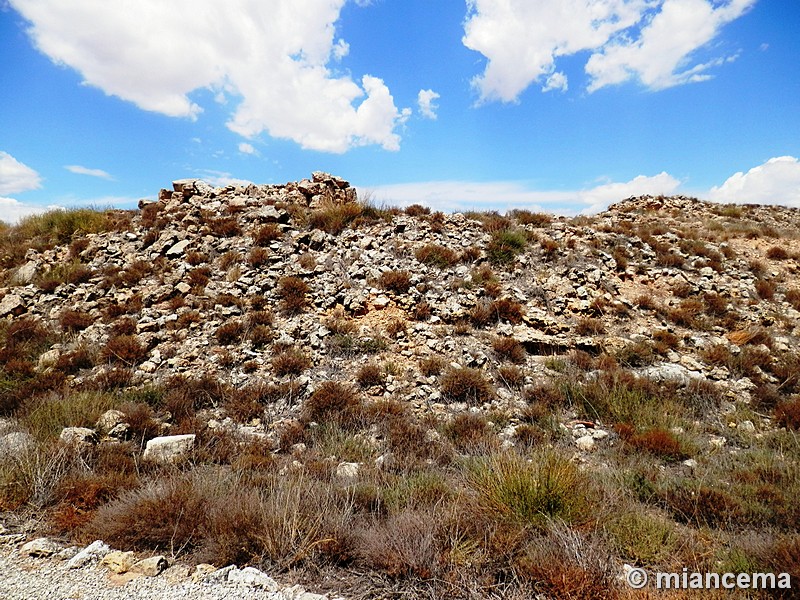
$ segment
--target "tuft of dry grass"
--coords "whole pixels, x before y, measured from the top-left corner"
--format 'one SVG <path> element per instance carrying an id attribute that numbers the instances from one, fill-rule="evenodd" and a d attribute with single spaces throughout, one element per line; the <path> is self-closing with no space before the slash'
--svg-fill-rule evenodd
<path id="1" fill-rule="evenodd" d="M 310 290 L 308 286 L 304 280 L 298 277 L 292 276 L 285 276 L 279 280 L 277 289 L 281 302 L 282 308 L 289 314 L 298 314 L 304 310 L 308 304 L 308 300 L 307 295 Z"/>
<path id="2" fill-rule="evenodd" d="M 379 279 L 380 286 L 385 289 L 399 294 L 403 294 L 407 292 L 411 285 L 411 277 L 408 271 L 389 270 L 382 273 Z"/>
<path id="3" fill-rule="evenodd" d="M 455 369 L 451 368 L 441 377 L 440 388 L 444 399 L 450 402 L 463 402 L 472 405 L 479 405 L 492 399 L 496 393 L 492 384 L 478 369 L 467 368 Z"/>
<path id="4" fill-rule="evenodd" d="M 449 248 L 436 244 L 428 244 L 416 250 L 415 256 L 418 261 L 424 264 L 444 268 L 457 264 L 459 260 L 458 254 Z"/>

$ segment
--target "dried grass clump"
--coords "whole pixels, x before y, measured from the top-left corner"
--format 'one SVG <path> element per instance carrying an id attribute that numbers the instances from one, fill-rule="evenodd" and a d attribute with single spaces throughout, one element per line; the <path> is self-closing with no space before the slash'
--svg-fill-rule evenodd
<path id="1" fill-rule="evenodd" d="M 671 461 L 677 461 L 686 459 L 691 455 L 686 444 L 671 431 L 661 428 L 654 428 L 643 431 L 637 432 L 635 428 L 627 424 L 619 424 L 617 428 L 620 438 L 634 450 L 647 453 Z"/>
<path id="2" fill-rule="evenodd" d="M 434 376 L 438 376 L 442 371 L 446 365 L 446 361 L 440 356 L 432 356 L 422 359 L 419 363 L 420 372 L 427 377 Z"/>
<path id="3" fill-rule="evenodd" d="M 144 361 L 148 354 L 148 349 L 139 340 L 135 335 L 121 335 L 110 339 L 104 348 L 101 355 L 103 359 L 112 362 L 120 362 L 130 366 L 139 364 Z"/>
<path id="4" fill-rule="evenodd" d="M 779 403 L 775 409 L 775 419 L 779 426 L 792 430 L 800 430 L 800 397 L 796 397 Z"/>
<path id="5" fill-rule="evenodd" d="M 516 219 L 519 224 L 524 225 L 530 225 L 536 228 L 543 228 L 549 226 L 552 222 L 554 218 L 553 215 L 542 213 L 536 213 L 523 209 L 515 209 L 510 212 L 512 217 Z"/>
<path id="6" fill-rule="evenodd" d="M 800 311 L 800 288 L 789 288 L 785 293 L 784 297 L 787 302 L 796 310 Z"/>
<path id="7" fill-rule="evenodd" d="M 202 295 L 204 289 L 210 280 L 212 272 L 210 267 L 206 266 L 201 267 L 197 267 L 189 272 L 187 275 L 187 283 L 191 286 L 194 293 Z"/>
<path id="8" fill-rule="evenodd" d="M 601 335 L 606 333 L 605 325 L 601 319 L 586 317 L 579 320 L 575 328 L 576 334 L 586 336 Z"/>
<path id="9" fill-rule="evenodd" d="M 444 433 L 459 452 L 471 454 L 488 452 L 499 447 L 499 441 L 486 417 L 482 415 L 468 412 L 460 412 L 444 427 Z"/>
<path id="10" fill-rule="evenodd" d="M 493 340 L 492 345 L 493 349 L 501 360 L 507 360 L 516 364 L 524 364 L 527 354 L 524 347 L 520 342 L 513 338 L 507 337 L 498 337 Z"/>
<path id="11" fill-rule="evenodd" d="M 255 230 L 252 234 L 253 244 L 258 247 L 263 247 L 268 246 L 271 242 L 276 241 L 281 239 L 283 234 L 279 227 L 276 223 L 268 223 Z"/>
<path id="12" fill-rule="evenodd" d="M 506 321 L 512 324 L 520 324 L 524 315 L 524 311 L 521 304 L 511 299 L 501 299 L 493 300 L 483 299 L 478 301 L 470 312 L 470 320 L 475 327 L 483 327 L 501 321 Z"/>
<path id="13" fill-rule="evenodd" d="M 239 343 L 242 339 L 245 332 L 244 325 L 238 320 L 231 320 L 218 327 L 214 335 L 220 345 L 230 345 Z"/>
<path id="14" fill-rule="evenodd" d="M 412 310 L 411 316 L 413 320 L 418 321 L 425 321 L 431 317 L 432 313 L 432 308 L 427 301 L 423 300 L 423 301 L 417 303 Z"/>
<path id="15" fill-rule="evenodd" d="M 424 264 L 443 268 L 457 264 L 459 259 L 457 253 L 447 247 L 436 244 L 428 244 L 416 250 L 415 255 L 417 260 Z"/>
<path id="16" fill-rule="evenodd" d="M 311 291 L 304 280 L 294 276 L 285 276 L 280 279 L 278 283 L 278 296 L 280 297 L 282 308 L 289 314 L 298 314 L 304 310 L 308 304 L 307 294 Z"/>
<path id="17" fill-rule="evenodd" d="M 378 365 L 374 363 L 367 363 L 360 368 L 356 374 L 356 380 L 362 388 L 367 388 L 375 386 L 380 386 L 384 384 L 386 376 L 382 368 Z"/>
<path id="18" fill-rule="evenodd" d="M 241 235 L 242 231 L 235 216 L 233 216 L 211 218 L 208 222 L 208 226 L 213 234 L 220 237 L 232 237 Z"/>
<path id="19" fill-rule="evenodd" d="M 60 314 L 59 319 L 60 324 L 63 330 L 67 332 L 73 332 L 82 331 L 91 325 L 96 320 L 86 312 L 67 309 Z"/>
<path id="20" fill-rule="evenodd" d="M 343 231 L 347 226 L 354 225 L 358 219 L 364 214 L 364 206 L 356 202 L 349 202 L 341 204 L 337 204 L 330 202 L 322 205 L 319 209 L 312 211 L 308 217 L 308 225 L 313 228 L 322 230 L 333 235 L 337 235 Z"/>
<path id="21" fill-rule="evenodd" d="M 775 284 L 766 279 L 759 278 L 755 282 L 755 288 L 758 295 L 761 299 L 766 300 L 773 300 L 776 290 Z"/>
<path id="22" fill-rule="evenodd" d="M 328 381 L 319 386 L 304 403 L 303 414 L 304 420 L 322 423 L 334 423 L 347 430 L 352 430 L 361 425 L 363 415 L 362 400 L 356 391 L 348 385 L 333 381 Z"/>
<path id="23" fill-rule="evenodd" d="M 784 247 L 780 246 L 771 246 L 766 252 L 766 258 L 773 260 L 778 260 L 780 261 L 789 259 L 789 254 Z"/>
<path id="24" fill-rule="evenodd" d="M 379 283 L 384 289 L 395 292 L 399 294 L 403 294 L 407 292 L 411 285 L 411 277 L 408 271 L 404 271 L 391 270 L 382 273 L 379 279 Z"/>
<path id="25" fill-rule="evenodd" d="M 311 359 L 302 351 L 293 347 L 278 347 L 273 350 L 277 353 L 272 360 L 272 366 L 274 371 L 277 376 L 282 377 L 286 375 L 299 375 L 311 366 Z"/>
<path id="26" fill-rule="evenodd" d="M 247 259 L 248 264 L 253 268 L 257 269 L 267 264 L 270 257 L 270 253 L 268 249 L 262 247 L 256 246 L 249 251 Z"/>
<path id="27" fill-rule="evenodd" d="M 423 206 L 419 204 L 413 204 L 408 206 L 404 210 L 405 214 L 411 217 L 417 217 L 427 215 L 429 215 L 431 212 L 430 208 Z"/>
<path id="28" fill-rule="evenodd" d="M 440 388 L 444 399 L 450 402 L 462 402 L 472 405 L 479 405 L 490 400 L 494 397 L 495 391 L 491 381 L 487 380 L 479 370 L 470 368 L 462 368 L 460 369 L 450 369 L 444 374 L 440 383 Z"/>

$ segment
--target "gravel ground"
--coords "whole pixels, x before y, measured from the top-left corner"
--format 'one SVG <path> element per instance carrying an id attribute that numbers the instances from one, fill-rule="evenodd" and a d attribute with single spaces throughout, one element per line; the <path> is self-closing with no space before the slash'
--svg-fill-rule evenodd
<path id="1" fill-rule="evenodd" d="M 190 567 L 175 564 L 157 577 L 136 577 L 115 575 L 103 567 L 94 565 L 72 570 L 67 570 L 65 561 L 54 559 L 43 559 L 21 556 L 14 546 L 0 546 L 0 600 L 300 600 L 303 590 L 294 587 L 274 592 L 246 585 L 226 583 L 193 582 L 189 576 Z"/>

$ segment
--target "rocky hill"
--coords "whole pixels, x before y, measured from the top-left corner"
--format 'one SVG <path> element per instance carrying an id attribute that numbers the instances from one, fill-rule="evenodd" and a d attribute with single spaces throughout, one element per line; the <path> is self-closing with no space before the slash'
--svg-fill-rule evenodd
<path id="1" fill-rule="evenodd" d="M 218 523 L 207 509 L 182 540 L 186 557 L 218 563 L 259 563 L 280 571 L 304 564 L 350 574 L 349 584 L 316 583 L 353 594 L 372 572 L 385 590 L 411 587 L 460 597 L 541 593 L 546 597 L 612 597 L 632 593 L 615 581 L 625 565 L 696 570 L 776 569 L 798 575 L 798 445 L 800 373 L 800 211 L 780 207 L 716 205 L 685 197 L 641 197 L 624 200 L 595 217 L 555 217 L 531 212 L 442 214 L 417 205 L 402 209 L 370 206 L 341 178 L 314 172 L 312 179 L 284 185 L 210 187 L 200 180 L 180 180 L 135 211 L 53 213 L 1 231 L 0 313 L 3 347 L 0 353 L 0 447 L 7 456 L 72 456 L 44 482 L 20 472 L 24 459 L 0 459 L 0 508 L 44 512 L 47 531 L 85 541 L 98 536 L 126 550 L 164 550 L 164 532 L 132 532 L 124 514 L 149 519 L 143 497 L 186 508 L 192 503 L 176 490 L 190 490 L 210 504 L 231 500 L 200 476 L 213 467 L 217 481 L 245 481 L 259 509 L 240 507 L 237 524 Z M 264 506 L 283 493 L 326 519 L 283 531 L 283 545 L 254 538 L 248 527 L 264 526 Z M 542 490 L 543 469 L 550 469 L 555 488 Z M 530 477 L 530 488 L 514 488 L 513 478 Z M 180 517 L 163 525 L 178 537 Z M 577 587 L 562 590 L 566 570 Z"/>

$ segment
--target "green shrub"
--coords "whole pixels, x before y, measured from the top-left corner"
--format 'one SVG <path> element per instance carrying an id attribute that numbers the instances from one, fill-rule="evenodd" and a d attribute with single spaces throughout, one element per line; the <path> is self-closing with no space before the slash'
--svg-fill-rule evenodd
<path id="1" fill-rule="evenodd" d="M 527 243 L 525 232 L 508 229 L 493 231 L 489 244 L 486 249 L 487 257 L 493 264 L 500 265 L 507 265 L 513 262 L 516 256 L 520 253 L 524 251 Z"/>

